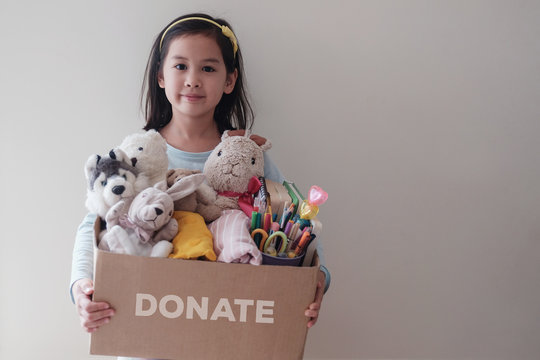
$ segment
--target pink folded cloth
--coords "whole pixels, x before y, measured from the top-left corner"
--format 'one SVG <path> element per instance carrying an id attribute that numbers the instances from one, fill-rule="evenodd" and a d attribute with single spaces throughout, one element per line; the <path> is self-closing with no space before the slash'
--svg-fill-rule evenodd
<path id="1" fill-rule="evenodd" d="M 213 236 L 214 242 L 214 250 L 217 256 L 217 261 L 228 263 L 240 263 L 258 265 L 262 264 L 262 254 L 252 239 L 249 232 L 250 226 L 250 220 L 242 210 L 224 210 L 219 218 L 208 225 L 208 227 Z"/>

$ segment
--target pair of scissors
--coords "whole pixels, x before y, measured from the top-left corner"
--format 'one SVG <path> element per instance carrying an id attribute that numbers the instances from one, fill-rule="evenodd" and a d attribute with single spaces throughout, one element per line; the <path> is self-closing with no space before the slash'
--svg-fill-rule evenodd
<path id="1" fill-rule="evenodd" d="M 252 237 L 257 234 L 262 234 L 262 238 L 259 244 L 259 249 L 264 252 L 272 256 L 277 256 L 277 254 L 284 252 L 286 248 L 288 241 L 287 237 L 285 233 L 280 231 L 276 231 L 269 235 L 262 229 L 257 229 L 252 232 Z M 277 242 L 279 237 L 282 241 Z"/>

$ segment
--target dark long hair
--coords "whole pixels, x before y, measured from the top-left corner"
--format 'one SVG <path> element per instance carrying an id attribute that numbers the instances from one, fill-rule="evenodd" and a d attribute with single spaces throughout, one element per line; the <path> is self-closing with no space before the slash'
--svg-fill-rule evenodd
<path id="1" fill-rule="evenodd" d="M 215 39 L 222 53 L 227 73 L 232 73 L 237 68 L 238 74 L 235 86 L 231 93 L 223 95 L 214 112 L 214 119 L 220 132 L 232 129 L 251 129 L 254 118 L 253 110 L 248 100 L 244 77 L 242 55 L 239 47 L 235 56 L 233 52 L 233 47 L 229 38 L 223 35 L 220 28 L 209 22 L 194 19 L 179 23 L 168 30 L 163 39 L 160 51 L 160 44 L 163 33 L 167 30 L 170 25 L 181 19 L 189 17 L 203 17 L 232 28 L 225 20 L 214 18 L 206 14 L 196 13 L 182 16 L 170 22 L 157 36 L 152 47 L 146 68 L 141 95 L 141 105 L 146 121 L 145 130 L 153 129 L 159 130 L 169 123 L 172 117 L 172 107 L 166 96 L 165 91 L 158 85 L 158 74 L 166 56 L 171 42 L 175 37 L 191 34 L 202 34 Z"/>

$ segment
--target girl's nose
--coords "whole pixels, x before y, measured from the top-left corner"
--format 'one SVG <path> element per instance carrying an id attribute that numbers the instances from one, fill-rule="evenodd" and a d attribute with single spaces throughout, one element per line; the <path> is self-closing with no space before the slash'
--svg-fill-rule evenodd
<path id="1" fill-rule="evenodd" d="M 190 88 L 198 88 L 200 87 L 200 83 L 197 79 L 193 78 L 188 78 L 190 79 L 186 79 L 184 83 L 184 86 Z"/>

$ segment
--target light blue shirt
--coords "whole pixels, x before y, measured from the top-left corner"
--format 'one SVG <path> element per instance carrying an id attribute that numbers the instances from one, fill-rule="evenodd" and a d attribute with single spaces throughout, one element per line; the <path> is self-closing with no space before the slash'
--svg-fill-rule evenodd
<path id="1" fill-rule="evenodd" d="M 74 302 L 73 295 L 71 291 L 74 282 L 83 278 L 93 278 L 94 260 L 94 224 L 97 216 L 94 214 L 87 214 L 79 226 L 76 236 L 73 252 L 70 290 L 72 301 Z M 205 163 L 211 152 L 193 153 L 183 151 L 175 148 L 167 144 L 167 152 L 170 169 L 185 169 L 198 170 L 202 171 Z M 264 177 L 279 183 L 282 183 L 285 179 L 277 167 L 265 151 L 264 156 Z M 330 274 L 325 266 L 324 254 L 321 241 L 318 241 L 317 250 L 321 266 L 321 270 L 325 273 L 326 277 L 325 292 L 328 288 L 330 283 Z"/>

